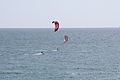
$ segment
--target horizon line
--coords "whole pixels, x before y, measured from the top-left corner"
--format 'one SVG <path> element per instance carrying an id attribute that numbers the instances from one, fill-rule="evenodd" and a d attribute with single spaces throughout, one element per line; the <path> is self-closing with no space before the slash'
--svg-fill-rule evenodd
<path id="1" fill-rule="evenodd" d="M 86 26 L 80 26 L 82 27 L 78 26 L 76 26 L 72 27 L 74 26 L 67 27 L 69 26 L 64 27 L 66 26 L 63 27 L 64 26 L 58 27 L 60 28 L 120 28 L 120 26 L 88 26 L 90 27 Z M 53 26 L 51 27 L 44 27 L 34 26 L 36 27 L 32 26 L 0 26 L 0 28 L 55 28 Z"/>
<path id="2" fill-rule="evenodd" d="M 15 28 L 22 29 L 55 29 L 53 28 L 48 28 L 44 27 L 46 28 L 34 27 L 35 28 L 31 27 L 0 27 L 0 29 L 6 29 L 4 28 L 8 29 L 6 28 L 11 29 L 9 28 L 13 29 Z M 83 29 L 87 29 L 87 28 L 89 29 L 92 28 L 90 29 L 99 28 L 97 29 L 102 28 L 120 28 L 120 27 L 74 27 L 74 28 L 78 29 L 76 28 Z M 67 28 L 71 28 L 72 30 L 73 27 L 64 27 Z M 61 28 L 59 29 L 63 29 L 65 28 Z"/>

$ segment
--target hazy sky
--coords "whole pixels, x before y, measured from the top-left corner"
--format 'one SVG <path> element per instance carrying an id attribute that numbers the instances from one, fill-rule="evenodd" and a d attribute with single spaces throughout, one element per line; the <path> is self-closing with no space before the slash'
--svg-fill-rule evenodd
<path id="1" fill-rule="evenodd" d="M 53 27 L 53 24 L 50 23 L 54 20 L 58 20 L 59 21 L 62 28 L 73 27 L 95 27 L 116 27 L 120 26 L 120 0 L 0 0 L 0 27 L 21 27 L 21 28 L 26 27 L 36 27 L 40 28 L 42 27 L 46 28 L 49 27 L 49 28 Z"/>

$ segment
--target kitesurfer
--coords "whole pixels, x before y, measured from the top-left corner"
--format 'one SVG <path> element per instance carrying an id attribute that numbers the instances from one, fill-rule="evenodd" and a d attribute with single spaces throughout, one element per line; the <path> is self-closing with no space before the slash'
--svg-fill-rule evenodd
<path id="1" fill-rule="evenodd" d="M 45 52 L 41 51 L 42 55 L 44 55 L 44 53 Z"/>

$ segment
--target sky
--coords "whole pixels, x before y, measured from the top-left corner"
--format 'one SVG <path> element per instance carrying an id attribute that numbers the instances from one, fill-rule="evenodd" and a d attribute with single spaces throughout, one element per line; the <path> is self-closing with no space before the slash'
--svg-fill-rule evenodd
<path id="1" fill-rule="evenodd" d="M 53 27 L 52 21 L 55 20 L 59 21 L 61 28 L 93 28 L 106 27 L 104 28 L 111 27 L 120 27 L 120 0 L 0 0 L 0 28 L 49 28 Z"/>

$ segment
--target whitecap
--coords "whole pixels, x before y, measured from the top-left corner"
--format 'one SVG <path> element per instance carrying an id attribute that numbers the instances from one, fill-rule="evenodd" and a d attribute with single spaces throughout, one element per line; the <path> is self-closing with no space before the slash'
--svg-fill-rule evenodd
<path id="1" fill-rule="evenodd" d="M 43 53 L 35 53 L 37 54 L 32 54 L 35 55 L 43 55 Z"/>
<path id="2" fill-rule="evenodd" d="M 58 51 L 56 50 L 51 50 L 54 51 Z"/>

